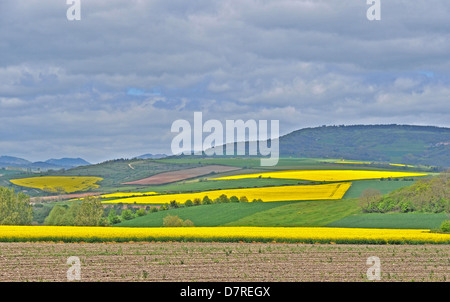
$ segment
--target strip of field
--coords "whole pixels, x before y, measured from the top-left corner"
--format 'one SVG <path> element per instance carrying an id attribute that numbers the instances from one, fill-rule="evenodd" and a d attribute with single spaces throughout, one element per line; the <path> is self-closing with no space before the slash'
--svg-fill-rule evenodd
<path id="1" fill-rule="evenodd" d="M 144 243 L 92 243 L 0 243 L 0 281 L 17 282 L 67 282 L 67 259 L 72 256 L 78 256 L 81 262 L 81 282 L 195 282 L 252 282 L 368 282 L 367 272 L 370 267 L 367 263 L 368 257 L 379 256 L 381 263 L 380 282 L 443 282 L 449 280 L 448 262 L 450 250 L 450 245 L 341 245 L 258 243 L 176 243 Z"/>
<path id="2" fill-rule="evenodd" d="M 413 185 L 416 181 L 406 180 L 396 180 L 398 181 L 390 180 L 392 181 L 384 180 L 374 180 L 358 180 L 352 181 L 352 185 L 350 189 L 345 194 L 344 198 L 359 198 L 364 191 L 369 188 L 378 190 L 382 194 L 387 194 L 395 190 L 405 187 Z"/>
<path id="3" fill-rule="evenodd" d="M 188 219 L 192 221 L 196 227 L 206 227 L 231 226 L 226 224 L 231 223 L 237 220 L 243 219 L 256 213 L 263 212 L 291 203 L 302 203 L 304 202 L 286 201 L 278 202 L 247 202 L 219 203 L 199 206 L 183 207 L 150 213 L 146 215 L 129 220 L 124 220 L 118 224 L 114 224 L 114 227 L 164 227 L 163 220 L 167 215 L 177 216 L 184 220 Z M 262 225 L 254 224 L 253 226 L 276 226 L 274 225 Z M 277 225 L 280 226 L 293 226 L 291 225 Z M 283 216 L 279 219 L 284 221 Z M 242 225 L 232 225 L 235 226 L 244 226 Z M 345 217 L 341 215 L 339 218 Z"/>
<path id="4" fill-rule="evenodd" d="M 359 201 L 356 199 L 342 199 L 338 201 L 334 200 L 304 201 L 288 203 L 262 211 L 253 213 L 244 217 L 226 223 L 221 226 L 250 226 L 273 227 L 322 227 L 329 223 L 343 218 L 354 213 L 358 213 L 360 209 L 358 205 Z M 194 223 L 197 221 L 191 219 Z M 201 226 L 196 224 L 196 226 Z"/>
<path id="5" fill-rule="evenodd" d="M 197 198 L 202 199 L 207 196 L 211 199 L 215 199 L 224 194 L 229 197 L 234 196 L 239 197 L 246 196 L 250 202 L 254 199 L 261 199 L 265 202 L 297 200 L 309 200 L 332 199 L 341 199 L 345 193 L 350 187 L 352 183 L 330 183 L 332 184 L 316 185 L 284 186 L 273 187 L 253 188 L 238 189 L 218 190 L 208 191 L 197 193 L 168 194 L 136 197 L 105 201 L 102 203 L 126 203 L 149 204 L 164 204 L 174 200 L 180 203 L 184 203 L 188 199 L 193 200 Z"/>
<path id="6" fill-rule="evenodd" d="M 213 173 L 219 173 L 228 172 L 241 169 L 242 168 L 236 167 L 225 166 L 219 165 L 208 165 L 208 166 L 186 169 L 183 170 L 166 172 L 154 175 L 150 177 L 134 181 L 123 183 L 123 185 L 154 185 L 165 184 L 197 177 L 207 175 Z"/>
<path id="7" fill-rule="evenodd" d="M 424 176 L 428 174 L 422 173 L 399 172 L 391 171 L 375 171 L 353 170 L 287 170 L 283 171 L 268 172 L 253 174 L 245 174 L 222 177 L 215 179 L 234 179 L 257 178 L 275 178 L 294 179 L 316 181 L 345 181 L 367 179 L 396 178 L 407 177 Z"/>
<path id="8" fill-rule="evenodd" d="M 75 194 L 77 193 L 73 194 L 69 194 L 53 196 L 31 197 L 30 200 L 32 202 L 46 202 L 57 201 L 73 199 L 78 199 L 87 197 L 92 196 L 97 196 L 101 194 L 102 193 L 81 193 Z"/>
<path id="9" fill-rule="evenodd" d="M 424 229 L 422 228 L 438 229 L 443 221 L 449 218 L 445 213 L 365 213 L 363 214 L 358 214 L 350 215 L 326 225 L 327 227 L 374 228 L 387 228 L 394 229 L 398 228 L 401 229 L 405 228 L 412 229 Z"/>
<path id="10" fill-rule="evenodd" d="M 40 189 L 47 192 L 54 193 L 67 193 L 80 192 L 89 190 L 94 189 L 100 187 L 96 183 L 104 179 L 97 177 L 93 177 L 59 176 L 46 176 L 42 177 L 34 177 L 30 178 L 14 179 L 10 180 L 10 182 L 16 185 L 24 187 L 28 187 Z"/>
<path id="11" fill-rule="evenodd" d="M 363 161 L 335 161 L 332 163 L 343 164 L 362 164 L 360 165 L 365 164 L 371 164 L 371 162 Z"/>
<path id="12" fill-rule="evenodd" d="M 136 192 L 127 193 L 123 192 L 118 192 L 120 193 L 114 193 L 101 195 L 100 197 L 103 198 L 122 198 L 131 197 L 142 196 L 158 194 L 159 193 L 153 192 L 148 192 L 144 193 Z"/>
<path id="13" fill-rule="evenodd" d="M 377 244 L 433 243 L 450 244 L 450 234 L 433 233 L 428 230 L 412 229 L 378 229 L 344 228 L 290 227 L 179 227 L 145 228 L 92 227 L 48 226 L 0 226 L 0 240 L 5 242 L 24 241 L 101 242 L 155 241 L 183 241 L 254 242 L 289 242 L 318 243 L 354 243 Z"/>
<path id="14" fill-rule="evenodd" d="M 399 164 L 389 163 L 389 165 L 393 166 L 408 167 L 416 167 L 412 165 Z"/>

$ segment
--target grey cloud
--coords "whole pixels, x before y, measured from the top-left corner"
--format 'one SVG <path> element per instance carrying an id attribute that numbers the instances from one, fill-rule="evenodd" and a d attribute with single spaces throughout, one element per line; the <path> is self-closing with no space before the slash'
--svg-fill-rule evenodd
<path id="1" fill-rule="evenodd" d="M 64 17 L 68 7 L 64 1 L 36 0 L 5 0 L 0 3 L 0 120 L 4 126 L 0 130 L 0 154 L 22 155 L 20 142 L 27 143 L 31 157 L 62 157 L 69 153 L 94 161 L 143 153 L 170 152 L 170 125 L 176 118 L 192 119 L 194 111 L 203 111 L 205 119 L 279 119 L 282 134 L 299 128 L 331 124 L 374 123 L 409 123 L 448 126 L 448 92 L 450 63 L 450 4 L 446 0 L 382 1 L 382 21 L 372 23 L 366 19 L 367 1 L 299 0 L 203 0 L 195 1 L 173 0 L 133 1 L 117 0 L 82 1 L 82 20 L 70 22 Z M 127 93 L 131 87 L 147 92 L 158 90 L 159 94 L 131 95 Z"/>

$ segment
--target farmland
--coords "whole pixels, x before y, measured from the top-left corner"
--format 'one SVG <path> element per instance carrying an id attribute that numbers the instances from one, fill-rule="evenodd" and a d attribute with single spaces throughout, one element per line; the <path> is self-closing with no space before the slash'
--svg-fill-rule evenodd
<path id="1" fill-rule="evenodd" d="M 236 242 L 240 241 L 249 242 L 274 242 L 325 243 L 348 243 L 389 244 L 419 244 L 423 243 L 444 244 L 450 243 L 450 234 L 434 233 L 429 230 L 413 229 L 398 229 L 394 230 L 388 229 L 301 227 L 176 227 L 150 228 L 102 227 L 45 226 L 0 226 L 0 241 L 48 241 L 81 242 L 117 242 L 140 241 L 205 241 Z"/>
<path id="2" fill-rule="evenodd" d="M 257 178 L 270 178 L 293 179 L 316 181 L 343 181 L 367 179 L 395 178 L 404 177 L 409 177 L 424 176 L 428 174 L 422 173 L 401 172 L 391 171 L 376 171 L 354 170 L 286 170 L 284 171 L 269 172 L 253 174 L 246 174 L 222 177 L 217 179 L 234 179 Z"/>
<path id="3" fill-rule="evenodd" d="M 176 215 L 183 219 L 189 219 L 193 222 L 195 226 L 204 227 L 227 226 L 253 226 L 276 227 L 285 226 L 289 227 L 320 226 L 359 212 L 358 203 L 356 199 L 344 199 L 338 202 L 334 200 L 306 201 L 291 201 L 248 203 L 234 203 L 216 204 L 197 206 L 185 208 L 172 209 L 165 211 L 161 211 L 119 223 L 114 226 L 125 227 L 163 227 L 163 218 L 168 215 Z"/>
<path id="4" fill-rule="evenodd" d="M 326 226 L 341 227 L 351 227 L 374 228 L 384 227 L 385 228 L 402 228 L 406 229 L 411 228 L 429 228 L 438 229 L 441 224 L 444 220 L 448 219 L 447 215 L 443 213 L 439 214 L 427 213 L 391 213 L 387 214 L 375 213 L 369 213 L 365 214 L 355 214 L 347 216 L 339 220 L 334 221 Z"/>
<path id="5" fill-rule="evenodd" d="M 11 182 L 16 185 L 24 187 L 37 188 L 42 190 L 46 192 L 55 193 L 67 193 L 80 192 L 94 189 L 100 187 L 96 183 L 102 180 L 102 178 L 96 177 L 78 177 L 49 176 L 45 177 L 37 177 L 16 179 L 12 179 Z"/>
<path id="6" fill-rule="evenodd" d="M 142 243 L 98 243 L 94 244 L 82 243 L 57 244 L 51 243 L 0 243 L 0 281 L 17 281 L 42 282 L 67 281 L 67 258 L 75 255 L 79 257 L 81 262 L 81 280 L 88 282 L 304 282 L 367 282 L 367 271 L 369 267 L 366 263 L 368 257 L 379 256 L 381 263 L 381 282 L 441 282 L 449 280 L 448 264 L 450 245 L 392 245 L 320 245 L 298 244 L 252 243 L 228 243 L 144 242 Z"/>
<path id="7" fill-rule="evenodd" d="M 224 194 L 229 197 L 234 196 L 238 197 L 245 196 L 250 200 L 264 198 L 263 201 L 267 202 L 293 200 L 306 200 L 329 199 L 341 199 L 350 186 L 350 183 L 335 183 L 335 184 L 292 186 L 269 187 L 259 188 L 234 189 L 222 190 L 214 190 L 197 193 L 179 194 L 166 194 L 137 197 L 125 198 L 118 200 L 105 201 L 104 203 L 116 203 L 120 202 L 124 203 L 159 204 L 169 203 L 172 199 L 183 204 L 188 199 L 192 200 L 197 198 L 202 199 L 206 194 L 210 199 L 215 199 Z"/>
<path id="8" fill-rule="evenodd" d="M 260 167 L 257 159 L 207 158 L 203 159 L 171 158 L 161 160 L 147 160 L 118 161 L 64 171 L 57 175 L 43 175 L 34 177 L 35 181 L 47 180 L 46 187 L 38 187 L 46 194 L 51 194 L 49 187 L 58 187 L 56 179 L 98 178 L 91 187 L 85 187 L 84 195 L 100 195 L 106 217 L 109 210 L 123 207 L 147 209 L 143 216 L 136 216 L 108 226 L 0 226 L 0 280 L 65 281 L 67 268 L 66 260 L 69 255 L 79 255 L 82 263 L 82 281 L 366 281 L 367 257 L 379 255 L 383 264 L 382 281 L 447 281 L 450 234 L 435 231 L 446 217 L 444 213 L 415 213 L 369 214 L 361 212 L 359 197 L 368 189 L 375 189 L 384 195 L 434 175 L 424 168 L 364 162 L 347 163 L 336 159 L 281 159 L 278 167 Z M 83 199 L 56 201 L 49 199 L 61 195 L 54 193 L 34 200 L 42 203 L 43 212 L 50 210 L 54 204 L 67 208 Z M 169 214 L 192 222 L 194 227 L 164 227 L 164 220 Z M 219 202 L 221 195 L 241 197 L 246 196 L 249 202 Z M 186 200 L 202 199 L 206 196 L 211 199 L 212 203 L 184 206 Z M 178 207 L 168 207 L 151 212 L 150 208 L 169 205 L 176 199 Z M 222 168 L 209 173 L 214 166 Z M 22 272 L 22 267 L 35 269 Z M 250 202 L 258 198 L 264 202 Z M 11 180 L 18 179 L 13 173 Z M 70 191 L 69 185 L 63 191 Z"/>
<path id="9" fill-rule="evenodd" d="M 208 166 L 187 169 L 176 171 L 165 172 L 146 178 L 130 182 L 122 183 L 125 185 L 156 185 L 169 183 L 188 179 L 210 174 L 215 173 L 229 172 L 230 171 L 239 170 L 240 168 L 226 166 L 216 165 L 206 165 Z"/>
<path id="10" fill-rule="evenodd" d="M 127 221 L 123 221 L 115 226 L 148 227 L 161 227 L 163 218 L 168 215 L 174 215 L 193 221 L 195 226 L 251 226 L 280 227 L 284 226 L 309 227 L 323 226 L 356 214 L 361 215 L 357 198 L 367 189 L 373 188 L 384 194 L 412 184 L 431 173 L 424 167 L 412 167 L 362 161 L 345 161 L 333 159 L 295 158 L 281 158 L 277 167 L 259 167 L 259 159 L 253 158 L 168 158 L 157 160 L 118 160 L 90 166 L 86 166 L 59 172 L 51 172 L 31 178 L 23 178 L 37 183 L 47 180 L 46 186 L 40 185 L 41 188 L 57 187 L 55 179 L 103 179 L 95 183 L 95 187 L 86 187 L 85 195 L 100 195 L 104 206 L 128 205 L 133 209 L 133 205 L 167 205 L 174 200 L 182 207 L 153 213 Z M 246 196 L 249 201 L 261 199 L 264 204 L 244 203 L 215 205 L 188 208 L 182 206 L 186 200 L 203 199 L 206 195 L 213 201 L 221 195 L 241 197 Z M 32 199 L 43 204 L 39 221 L 43 222 L 43 215 L 47 215 L 52 206 L 58 204 L 66 207 L 77 200 L 58 201 L 71 195 L 54 194 Z M 442 216 L 432 214 L 420 225 L 426 229 L 435 228 L 438 221 L 442 221 Z M 150 179 L 156 180 L 159 184 L 129 184 Z M 399 228 L 402 224 L 394 219 L 388 227 Z M 14 173 L 11 182 L 21 181 L 17 177 Z M 384 224 L 377 224 L 382 228 Z"/>

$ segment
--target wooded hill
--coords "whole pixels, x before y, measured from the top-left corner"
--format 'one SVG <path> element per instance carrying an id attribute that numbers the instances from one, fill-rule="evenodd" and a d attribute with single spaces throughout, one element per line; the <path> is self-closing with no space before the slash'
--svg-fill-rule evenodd
<path id="1" fill-rule="evenodd" d="M 325 126 L 301 129 L 279 137 L 279 145 L 280 157 L 307 158 L 322 158 L 370 161 L 415 165 L 436 166 L 444 168 L 450 166 L 450 128 L 427 126 L 393 125 L 362 125 L 340 126 Z M 246 143 L 246 153 L 248 156 L 248 143 Z M 237 150 L 234 143 L 235 155 Z"/>
<path id="2" fill-rule="evenodd" d="M 382 161 L 415 165 L 417 164 L 437 166 L 450 167 L 450 128 L 444 128 L 428 126 L 393 125 L 355 125 L 353 126 L 327 126 L 297 130 L 280 138 L 280 156 L 285 157 L 291 156 L 296 157 L 337 158 L 370 161 Z"/>

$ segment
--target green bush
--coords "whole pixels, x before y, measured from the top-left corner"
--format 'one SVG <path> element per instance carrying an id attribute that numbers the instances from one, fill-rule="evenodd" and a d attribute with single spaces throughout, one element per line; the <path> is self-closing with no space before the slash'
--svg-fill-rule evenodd
<path id="1" fill-rule="evenodd" d="M 171 202 L 170 200 L 170 208 L 174 208 L 173 209 L 179 208 L 179 205 L 176 200 L 172 200 Z"/>
<path id="2" fill-rule="evenodd" d="M 212 200 L 207 196 L 205 196 L 202 201 L 203 206 L 204 205 L 207 205 L 212 203 Z"/>
<path id="3" fill-rule="evenodd" d="M 222 203 L 229 203 L 230 201 L 228 197 L 226 196 L 228 195 L 223 194 L 219 196 L 219 202 Z"/>
<path id="4" fill-rule="evenodd" d="M 248 198 L 245 196 L 241 196 L 239 200 L 239 202 L 248 202 Z"/>
<path id="5" fill-rule="evenodd" d="M 191 220 L 187 219 L 184 221 L 180 218 L 178 216 L 168 215 L 167 216 L 163 218 L 163 226 L 166 227 L 194 227 L 194 223 Z"/>
<path id="6" fill-rule="evenodd" d="M 191 220 L 187 219 L 184 221 L 183 222 L 182 226 L 185 227 L 194 227 L 194 224 Z"/>
<path id="7" fill-rule="evenodd" d="M 133 212 L 129 209 L 125 209 L 127 210 L 123 210 L 121 214 L 122 220 L 130 220 L 134 218 Z"/>
<path id="8" fill-rule="evenodd" d="M 233 202 L 238 203 L 239 202 L 239 198 L 236 196 L 231 196 L 230 198 L 230 202 Z"/>
<path id="9" fill-rule="evenodd" d="M 167 216 L 163 218 L 163 226 L 166 227 L 179 227 L 183 226 L 183 220 L 177 216 L 167 215 Z"/>
<path id="10" fill-rule="evenodd" d="M 139 217 L 144 216 L 147 214 L 144 208 L 141 208 L 136 211 L 136 215 Z"/>
<path id="11" fill-rule="evenodd" d="M 111 225 L 116 224 L 121 222 L 121 220 L 120 218 L 117 214 L 117 213 L 115 209 L 111 209 L 108 215 L 108 220 Z"/>
<path id="12" fill-rule="evenodd" d="M 150 208 L 150 212 L 153 213 L 158 212 L 158 207 L 155 206 Z"/>
<path id="13" fill-rule="evenodd" d="M 440 230 L 443 232 L 449 232 L 450 234 L 450 220 L 447 220 L 443 221 L 440 227 Z"/>
<path id="14" fill-rule="evenodd" d="M 45 219 L 44 221 L 44 225 L 59 226 L 63 226 L 64 217 L 67 211 L 65 207 L 59 206 L 54 206 L 50 213 L 49 214 Z"/>

